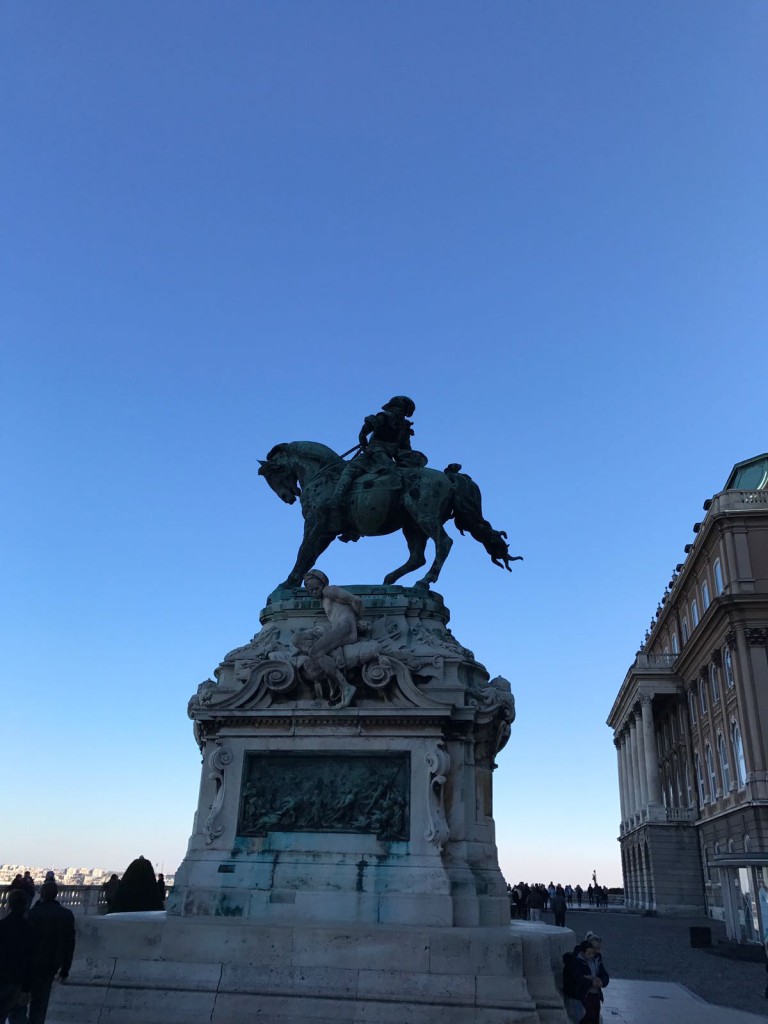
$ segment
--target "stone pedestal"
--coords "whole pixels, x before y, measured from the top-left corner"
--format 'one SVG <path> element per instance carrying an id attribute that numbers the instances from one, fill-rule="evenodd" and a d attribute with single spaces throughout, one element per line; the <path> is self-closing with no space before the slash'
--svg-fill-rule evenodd
<path id="1" fill-rule="evenodd" d="M 321 602 L 300 591 L 275 592 L 261 615 L 262 629 L 251 642 L 227 655 L 211 679 L 200 685 L 188 708 L 202 756 L 200 795 L 193 831 L 164 915 L 119 915 L 87 923 L 70 985 L 57 996 L 56 1020 L 89 1021 L 238 1024 L 252 1018 L 295 1024 L 351 1022 L 355 1024 L 565 1024 L 565 1013 L 557 987 L 563 950 L 573 947 L 573 933 L 523 922 L 513 924 L 495 845 L 492 797 L 493 760 L 509 738 L 515 703 L 506 679 L 494 679 L 448 629 L 449 614 L 440 596 L 429 591 L 382 587 L 348 587 L 365 605 L 358 639 L 335 650 L 323 672 L 308 651 L 328 624 Z"/>
<path id="2" fill-rule="evenodd" d="M 346 708 L 329 680 L 312 680 L 296 644 L 305 631 L 322 629 L 326 617 L 320 603 L 301 592 L 278 592 L 261 615 L 262 630 L 249 644 L 226 655 L 213 680 L 202 683 L 189 708 L 203 756 L 202 781 L 194 831 L 167 907 L 170 916 L 237 916 L 274 924 L 343 923 L 460 927 L 505 925 L 509 919 L 509 902 L 497 859 L 492 806 L 493 757 L 507 739 L 515 705 L 507 683 L 499 679 L 490 686 L 487 672 L 447 629 L 448 613 L 439 594 L 394 587 L 349 587 L 364 603 L 362 639 L 337 651 L 336 661 L 355 694 Z"/>

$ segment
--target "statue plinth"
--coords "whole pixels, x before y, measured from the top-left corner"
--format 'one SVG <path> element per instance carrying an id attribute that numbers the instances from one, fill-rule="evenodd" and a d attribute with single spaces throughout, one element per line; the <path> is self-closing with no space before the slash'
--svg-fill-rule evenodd
<path id="1" fill-rule="evenodd" d="M 306 652 L 328 623 L 321 601 L 302 592 L 276 592 L 260 615 L 263 630 L 248 644 L 231 652 L 190 701 L 189 711 L 204 760 L 196 825 L 167 907 L 170 916 L 234 916 L 284 924 L 304 922 L 427 924 L 446 927 L 508 924 L 510 907 L 497 859 L 491 798 L 494 757 L 508 737 L 515 704 L 505 680 L 489 681 L 488 672 L 448 629 L 449 613 L 438 593 L 394 586 L 358 586 L 344 589 L 364 603 L 356 640 L 329 652 L 348 687 L 348 701 L 334 682 L 333 666 L 320 672 Z"/>

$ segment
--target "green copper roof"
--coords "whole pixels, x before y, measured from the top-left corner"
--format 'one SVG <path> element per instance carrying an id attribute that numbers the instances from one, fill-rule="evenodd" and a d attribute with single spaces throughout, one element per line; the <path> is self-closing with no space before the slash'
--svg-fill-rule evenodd
<path id="1" fill-rule="evenodd" d="M 736 464 L 731 472 L 724 489 L 729 490 L 759 490 L 768 488 L 768 452 Z"/>

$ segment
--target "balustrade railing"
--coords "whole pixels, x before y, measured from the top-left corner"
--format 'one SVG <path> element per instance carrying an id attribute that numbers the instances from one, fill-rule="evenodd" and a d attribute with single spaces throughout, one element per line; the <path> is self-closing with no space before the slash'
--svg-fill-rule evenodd
<path id="1" fill-rule="evenodd" d="M 71 886 L 59 884 L 58 888 L 57 901 L 77 914 L 93 915 L 106 913 L 107 903 L 102 886 Z M 9 885 L 0 885 L 0 913 L 5 913 L 8 899 L 8 895 L 11 890 Z M 35 896 L 35 903 L 39 898 L 39 885 Z"/>

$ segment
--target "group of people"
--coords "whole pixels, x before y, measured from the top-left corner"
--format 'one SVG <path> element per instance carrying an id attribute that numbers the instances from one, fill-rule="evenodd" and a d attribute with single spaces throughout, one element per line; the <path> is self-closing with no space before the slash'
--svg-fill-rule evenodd
<path id="1" fill-rule="evenodd" d="M 569 884 L 563 885 L 550 882 L 548 886 L 541 883 L 530 884 L 521 881 L 514 886 L 507 885 L 512 919 L 541 920 L 541 912 L 549 909 L 554 913 L 556 925 L 564 926 L 566 909 L 570 906 L 582 906 L 586 895 L 588 905 L 597 907 L 608 906 L 608 888 L 590 884 L 586 891 L 579 885 L 573 887 Z"/>
<path id="2" fill-rule="evenodd" d="M 39 898 L 34 904 L 35 887 L 30 876 L 28 884 L 24 884 L 26 876 L 18 876 L 11 885 L 8 897 L 8 915 L 0 920 L 0 1024 L 44 1024 L 54 977 L 66 982 L 73 959 L 75 944 L 75 915 L 57 901 L 58 887 L 50 871 L 41 887 Z"/>

